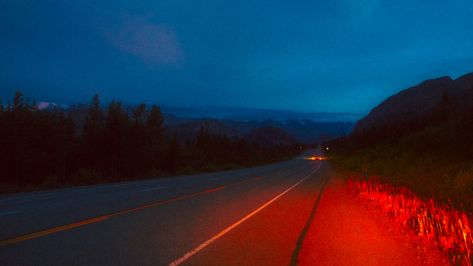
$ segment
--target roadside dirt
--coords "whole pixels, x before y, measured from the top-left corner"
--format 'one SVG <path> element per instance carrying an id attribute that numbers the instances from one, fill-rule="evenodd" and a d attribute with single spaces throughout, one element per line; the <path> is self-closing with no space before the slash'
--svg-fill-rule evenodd
<path id="1" fill-rule="evenodd" d="M 447 259 L 438 251 L 430 247 L 426 247 L 419 243 L 415 235 L 410 234 L 395 224 L 387 217 L 366 202 L 358 200 L 347 190 L 345 181 L 341 178 L 332 176 L 323 194 L 315 215 L 301 249 L 298 258 L 298 265 L 400 265 L 404 266 L 415 265 L 449 265 Z"/>

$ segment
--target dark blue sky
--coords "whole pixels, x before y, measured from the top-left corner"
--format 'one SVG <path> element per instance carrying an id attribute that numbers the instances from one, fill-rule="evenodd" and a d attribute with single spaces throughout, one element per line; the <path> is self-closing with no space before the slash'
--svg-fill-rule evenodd
<path id="1" fill-rule="evenodd" d="M 255 0 L 224 1 L 220 0 L 151 0 L 132 1 L 108 0 L 104 1 L 0 0 L 0 96 L 5 100 L 10 99 L 16 89 L 21 89 L 31 98 L 62 103 L 87 102 L 96 91 L 106 100 L 114 98 L 128 103 L 144 102 L 178 106 L 197 105 L 277 108 L 310 111 L 366 113 L 381 100 L 399 90 L 429 78 L 446 75 L 454 77 L 473 71 L 473 0 L 400 0 L 396 1 L 368 0 L 301 1 Z"/>

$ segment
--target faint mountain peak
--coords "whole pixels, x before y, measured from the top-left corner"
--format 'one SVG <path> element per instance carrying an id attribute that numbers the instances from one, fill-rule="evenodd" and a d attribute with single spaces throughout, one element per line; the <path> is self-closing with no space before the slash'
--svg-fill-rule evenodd
<path id="1" fill-rule="evenodd" d="M 53 102 L 41 101 L 36 104 L 36 108 L 38 108 L 38 110 L 48 110 L 57 108 L 61 108 L 64 109 L 68 107 L 65 105 L 61 105 Z"/>
<path id="2" fill-rule="evenodd" d="M 298 142 L 297 140 L 283 129 L 278 127 L 262 127 L 256 128 L 251 130 L 245 137 L 248 142 L 258 144 L 264 146 L 290 145 L 295 144 Z"/>

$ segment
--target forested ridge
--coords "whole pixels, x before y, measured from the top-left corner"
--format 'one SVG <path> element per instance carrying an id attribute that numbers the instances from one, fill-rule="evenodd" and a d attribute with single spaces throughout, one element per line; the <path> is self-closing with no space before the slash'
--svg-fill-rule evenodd
<path id="1" fill-rule="evenodd" d="M 168 132 L 163 123 L 163 115 L 158 105 L 148 106 L 141 104 L 128 111 L 119 101 L 112 101 L 105 108 L 101 105 L 98 94 L 94 96 L 89 106 L 83 127 L 77 129 L 75 122 L 69 114 L 59 107 L 45 110 L 39 109 L 37 104 L 26 100 L 21 92 L 17 92 L 11 103 L 5 104 L 0 100 L 0 163 L 1 193 L 84 184 L 88 184 L 139 179 L 179 174 L 188 174 L 252 166 L 290 158 L 300 152 L 300 145 L 264 147 L 248 142 L 243 138 L 230 138 L 224 135 L 212 134 L 203 126 L 192 141 L 184 142 L 178 139 L 178 132 Z"/>
<path id="2" fill-rule="evenodd" d="M 458 209 L 473 210 L 473 104 L 466 101 L 472 99 L 460 99 L 468 103 L 459 104 L 457 100 L 451 98 L 447 89 L 441 97 L 437 98 L 437 103 L 429 110 L 421 115 L 406 117 L 405 119 L 392 122 L 379 123 L 368 128 L 353 133 L 349 136 L 332 141 L 326 145 L 332 146 L 331 155 L 336 162 L 345 167 L 356 170 L 367 176 L 376 176 L 394 185 L 407 186 L 421 196 L 427 199 L 432 197 L 442 202 L 455 205 Z"/>

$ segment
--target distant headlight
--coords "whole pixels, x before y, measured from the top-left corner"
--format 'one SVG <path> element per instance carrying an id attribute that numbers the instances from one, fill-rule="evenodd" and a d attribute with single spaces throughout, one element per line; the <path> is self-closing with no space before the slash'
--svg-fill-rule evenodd
<path id="1" fill-rule="evenodd" d="M 316 160 L 318 161 L 323 160 L 327 160 L 327 157 L 319 156 L 314 156 L 310 157 L 306 157 L 303 159 L 308 160 Z"/>

